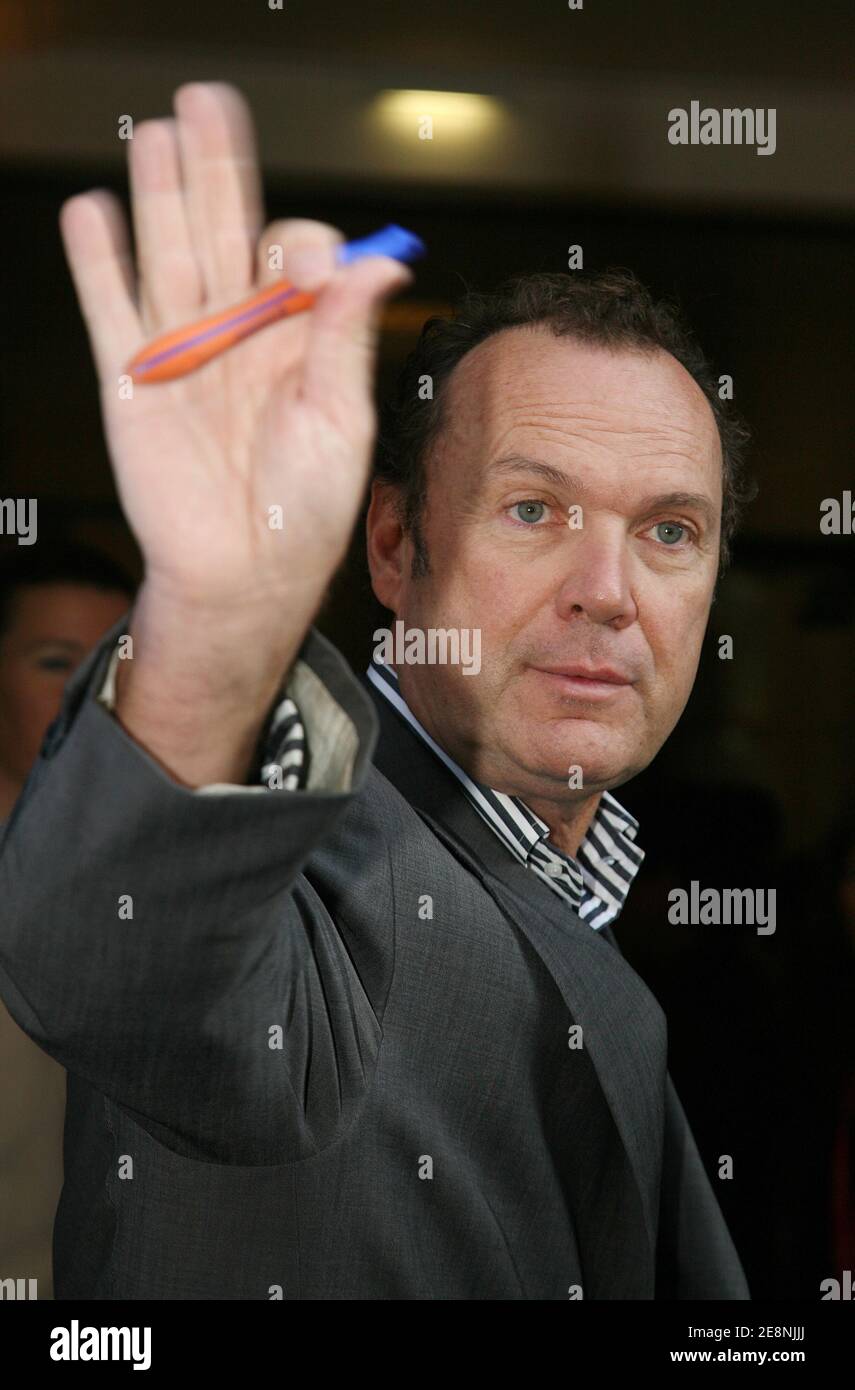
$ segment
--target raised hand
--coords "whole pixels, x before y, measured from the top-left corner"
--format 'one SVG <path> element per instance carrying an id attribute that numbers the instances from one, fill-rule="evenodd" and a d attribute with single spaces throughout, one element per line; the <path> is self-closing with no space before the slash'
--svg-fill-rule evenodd
<path id="1" fill-rule="evenodd" d="M 136 266 L 120 204 L 104 190 L 73 197 L 61 210 L 61 230 L 97 365 L 106 435 L 123 508 L 145 557 L 145 581 L 135 609 L 137 656 L 122 673 L 118 711 L 128 728 L 192 781 L 215 770 L 184 756 L 189 722 L 183 730 L 181 710 L 210 699 L 222 726 L 230 717 L 221 700 L 226 689 L 233 706 L 264 703 L 290 662 L 346 549 L 367 481 L 375 424 L 372 390 L 377 318 L 384 299 L 412 279 L 406 268 L 386 257 L 373 257 L 345 268 L 335 268 L 336 228 L 298 219 L 263 227 L 263 208 L 251 116 L 240 93 L 223 84 L 192 84 L 175 93 L 175 118 L 139 123 L 128 145 Z M 229 305 L 281 275 L 319 295 L 311 311 L 268 327 L 192 375 L 168 384 L 135 387 L 131 399 L 122 378 L 129 359 L 152 336 Z M 264 710 L 255 709 L 229 757 L 215 762 L 221 776 L 241 765 Z M 270 247 L 282 246 L 283 260 L 270 270 Z M 271 508 L 282 508 L 283 527 L 271 526 Z"/>
<path id="2" fill-rule="evenodd" d="M 62 209 L 60 227 L 97 362 L 107 437 L 122 503 L 145 556 L 147 579 L 182 596 L 238 604 L 289 592 L 295 578 L 328 577 L 346 547 L 365 485 L 375 424 L 371 392 L 377 311 L 384 298 L 410 281 L 409 271 L 383 256 L 343 269 L 334 269 L 334 251 L 342 235 L 330 226 L 302 220 L 275 223 L 262 232 L 263 208 L 251 116 L 240 93 L 225 84 L 181 87 L 175 97 L 175 118 L 140 123 L 128 145 L 136 267 L 118 200 L 102 190 L 72 198 Z M 265 329 L 187 379 L 120 392 L 125 365 L 142 343 L 157 334 L 230 304 L 284 274 L 305 288 L 322 289 L 313 311 Z M 285 513 L 284 530 L 269 528 L 269 507 L 279 505 Z M 282 246 L 285 266 L 269 270 L 269 247 Z"/>

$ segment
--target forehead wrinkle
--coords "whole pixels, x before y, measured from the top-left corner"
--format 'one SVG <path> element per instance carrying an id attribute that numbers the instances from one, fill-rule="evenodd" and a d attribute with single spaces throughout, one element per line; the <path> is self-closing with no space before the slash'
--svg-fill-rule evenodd
<path id="1" fill-rule="evenodd" d="M 648 392 L 644 388 L 628 402 L 614 391 L 592 400 L 588 392 L 579 401 L 556 400 L 554 391 L 548 401 L 542 398 L 543 384 L 526 366 L 495 359 L 496 337 L 481 344 L 460 362 L 448 381 L 443 408 L 443 440 L 435 439 L 441 453 L 445 446 L 457 447 L 475 430 L 489 454 L 532 452 L 513 436 L 522 428 L 530 428 L 567 449 L 582 448 L 606 453 L 622 439 L 631 440 L 634 458 L 705 463 L 710 447 L 714 449 L 717 464 L 721 465 L 721 441 L 712 408 L 698 386 L 686 372 L 675 397 L 670 390 L 668 405 L 647 403 Z M 528 392 L 522 400 L 513 398 L 528 387 Z"/>
<path id="2" fill-rule="evenodd" d="M 635 409 L 624 414 L 622 410 L 616 417 L 614 412 L 584 413 L 572 403 L 539 409 L 528 401 L 517 406 L 510 405 L 510 413 L 515 416 L 524 415 L 533 428 L 562 428 L 562 422 L 565 427 L 589 429 L 593 432 L 632 436 L 646 433 L 653 438 L 670 438 L 676 435 L 684 435 L 695 441 L 701 432 L 695 424 L 684 423 L 669 416 L 663 419 L 663 411 Z M 639 414 L 650 418 L 638 419 Z M 710 415 L 709 424 L 715 425 Z"/>
<path id="3" fill-rule="evenodd" d="M 563 429 L 541 423 L 535 427 L 540 438 L 559 439 L 563 449 L 569 457 L 578 456 L 585 446 L 598 452 L 608 451 L 610 444 L 615 445 L 619 438 L 632 441 L 632 459 L 653 458 L 661 460 L 671 458 L 685 462 L 699 462 L 704 450 L 704 444 L 691 431 L 684 431 L 685 445 L 664 432 L 658 436 L 643 432 L 646 447 L 640 445 L 635 434 L 628 432 L 622 433 L 610 442 L 602 437 L 603 431 L 589 435 L 585 431 Z M 516 427 L 511 425 L 504 430 L 495 442 L 491 453 L 500 453 L 504 444 L 510 446 L 509 454 L 521 457 L 531 452 L 522 447 L 513 447 Z"/>

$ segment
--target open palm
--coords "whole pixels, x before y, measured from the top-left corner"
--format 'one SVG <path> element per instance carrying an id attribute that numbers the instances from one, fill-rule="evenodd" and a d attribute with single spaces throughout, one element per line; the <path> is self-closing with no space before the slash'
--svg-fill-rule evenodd
<path id="1" fill-rule="evenodd" d="M 222 84 L 192 84 L 175 93 L 175 119 L 141 123 L 129 144 L 131 199 L 136 246 L 134 268 L 123 211 L 110 193 L 97 191 L 71 199 L 62 210 L 60 225 L 98 368 L 106 434 L 123 508 L 144 554 L 147 580 L 188 599 L 235 605 L 287 595 L 298 584 L 324 586 L 345 551 L 366 484 L 375 424 L 372 396 L 376 318 L 383 299 L 411 279 L 405 268 L 382 256 L 337 270 L 333 253 L 341 235 L 334 228 L 298 219 L 263 229 L 263 209 L 251 117 L 240 93 Z M 177 381 L 127 390 L 126 363 L 151 337 L 229 305 L 284 274 L 319 295 L 312 311 L 266 328 L 198 371 Z M 269 270 L 270 246 L 282 246 L 284 269 Z M 272 508 L 282 508 L 283 526 L 271 525 Z"/>

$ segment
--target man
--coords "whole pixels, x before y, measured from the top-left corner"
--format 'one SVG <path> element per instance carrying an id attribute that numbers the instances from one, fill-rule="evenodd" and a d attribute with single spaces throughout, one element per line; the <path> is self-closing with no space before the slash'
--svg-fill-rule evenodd
<path id="1" fill-rule="evenodd" d="M 641 860 L 633 821 L 608 791 L 648 764 L 675 724 L 691 688 L 719 565 L 723 493 L 730 527 L 740 490 L 713 394 L 658 343 L 667 321 L 627 279 L 595 284 L 573 331 L 556 334 L 521 286 L 496 333 L 462 322 L 438 336 L 431 412 L 423 419 L 405 383 L 397 438 L 373 493 L 367 536 L 375 593 L 408 628 L 480 629 L 484 663 L 477 675 L 450 665 L 376 666 L 362 683 L 311 624 L 347 545 L 367 480 L 374 426 L 370 391 L 378 307 L 410 274 L 382 257 L 335 269 L 336 231 L 303 221 L 263 227 L 247 109 L 230 88 L 190 85 L 175 95 L 176 121 L 138 125 L 129 158 L 140 283 L 135 301 L 121 216 L 104 193 L 71 200 L 62 227 L 101 374 L 106 428 L 123 503 L 146 560 L 138 602 L 77 678 L 12 822 L 0 867 L 8 914 L 0 938 L 3 990 L 22 1027 L 70 1069 L 66 1180 L 56 1229 L 57 1288 L 61 1297 L 528 1299 L 747 1298 L 745 1279 L 666 1070 L 665 1021 L 654 998 L 622 958 L 610 929 Z M 283 245 L 286 274 L 319 296 L 311 313 L 266 330 L 193 377 L 120 399 L 114 383 L 142 341 L 265 282 L 271 243 Z M 272 505 L 284 508 L 284 530 L 267 526 Z"/>
<path id="2" fill-rule="evenodd" d="M 133 589 L 125 575 L 112 561 L 85 546 L 44 543 L 38 548 L 17 548 L 0 555 L 0 835 L 36 758 L 47 727 L 58 714 L 65 682 L 126 609 Z M 65 1111 L 66 1080 L 64 1070 L 18 1027 L 0 1002 L 0 1278 L 34 1280 L 40 1299 L 52 1295 L 52 1240 L 54 1216 L 62 1182 L 62 1136 Z"/>
<path id="3" fill-rule="evenodd" d="M 47 728 L 59 712 L 65 684 L 109 629 L 126 611 L 134 589 L 123 569 L 97 550 L 61 540 L 45 539 L 38 548 L 12 548 L 0 556 L 0 828 L 6 822 L 26 780 Z"/>

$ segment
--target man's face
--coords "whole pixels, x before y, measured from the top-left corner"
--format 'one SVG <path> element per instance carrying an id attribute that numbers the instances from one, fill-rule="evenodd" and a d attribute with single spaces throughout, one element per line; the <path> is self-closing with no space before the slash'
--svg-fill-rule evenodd
<path id="1" fill-rule="evenodd" d="M 369 519 L 369 550 L 376 594 L 410 628 L 481 628 L 481 672 L 467 676 L 460 665 L 398 665 L 403 697 L 429 732 L 474 778 L 505 792 L 550 799 L 579 799 L 627 780 L 650 763 L 682 713 L 694 680 L 717 574 L 722 494 L 720 446 L 712 411 L 688 373 L 670 355 L 606 351 L 531 328 L 502 331 L 464 357 L 447 384 L 444 427 L 428 461 L 428 500 L 422 528 L 432 572 L 424 578 L 411 576 L 411 539 L 395 541 L 391 493 L 377 492 Z M 590 672 L 607 667 L 618 682 L 595 682 L 554 673 L 574 665 Z M 582 768 L 582 790 L 568 790 L 570 767 Z"/>
<path id="2" fill-rule="evenodd" d="M 0 637 L 0 770 L 12 780 L 23 784 L 36 757 L 48 726 L 59 712 L 63 690 L 67 680 L 98 641 L 130 606 L 130 597 L 120 591 L 102 591 L 89 585 L 59 584 L 22 586 L 13 597 L 9 624 Z"/>

